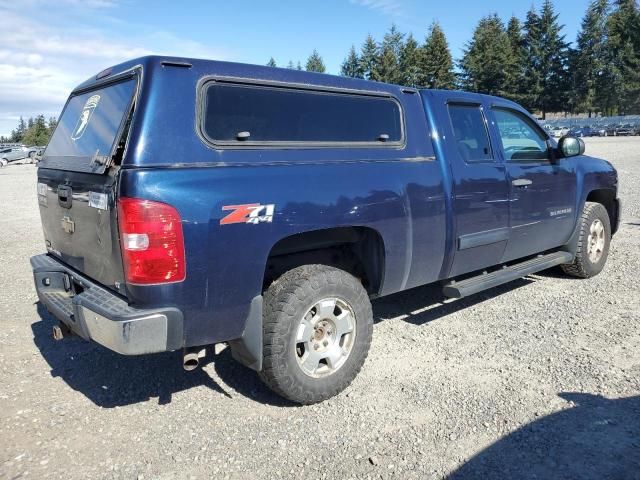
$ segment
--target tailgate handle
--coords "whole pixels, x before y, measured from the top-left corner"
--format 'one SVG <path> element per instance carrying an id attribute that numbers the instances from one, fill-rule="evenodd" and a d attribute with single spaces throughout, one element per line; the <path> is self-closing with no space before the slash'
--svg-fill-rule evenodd
<path id="1" fill-rule="evenodd" d="M 67 209 L 71 208 L 72 204 L 72 187 L 65 185 L 58 185 L 58 201 L 60 206 Z"/>

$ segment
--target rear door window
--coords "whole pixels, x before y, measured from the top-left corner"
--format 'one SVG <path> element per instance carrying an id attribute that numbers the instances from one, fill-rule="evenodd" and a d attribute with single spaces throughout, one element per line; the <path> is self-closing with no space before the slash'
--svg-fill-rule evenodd
<path id="1" fill-rule="evenodd" d="M 55 131 L 44 153 L 43 160 L 43 167 L 79 171 L 100 172 L 104 171 L 104 164 L 114 152 L 119 135 L 129 114 L 136 87 L 136 78 L 131 79 L 72 96 L 65 107 Z"/>
<path id="2" fill-rule="evenodd" d="M 390 97 L 319 91 L 292 88 L 212 82 L 207 85 L 203 96 L 202 129 L 205 137 L 212 143 L 229 145 L 274 144 L 311 144 L 328 146 L 338 144 L 369 144 L 379 146 L 398 144 L 403 140 L 402 118 L 400 105 Z"/>
<path id="3" fill-rule="evenodd" d="M 493 156 L 491 146 L 487 129 L 483 115 L 479 105 L 453 104 L 449 104 L 449 115 L 458 152 L 461 158 L 468 163 L 493 161 Z"/>

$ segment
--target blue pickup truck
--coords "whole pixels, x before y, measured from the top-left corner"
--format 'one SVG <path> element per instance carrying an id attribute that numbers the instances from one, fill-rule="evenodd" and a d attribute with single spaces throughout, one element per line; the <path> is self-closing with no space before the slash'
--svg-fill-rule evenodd
<path id="1" fill-rule="evenodd" d="M 585 156 L 583 140 L 566 136 L 556 143 L 521 106 L 505 99 L 456 91 L 425 90 L 292 70 L 214 61 L 149 56 L 114 66 L 87 80 L 71 93 L 38 169 L 37 193 L 47 253 L 30 259 L 40 302 L 61 322 L 53 329 L 56 339 L 73 333 L 127 356 L 182 349 L 185 369 L 195 369 L 205 347 L 226 343 L 237 360 L 256 371 L 271 389 L 292 401 L 305 404 L 326 400 L 349 385 L 363 365 L 371 343 L 373 319 L 370 299 L 439 281 L 445 297 L 463 297 L 556 265 L 570 275 L 587 278 L 601 272 L 620 219 L 617 171 L 606 161 Z"/>

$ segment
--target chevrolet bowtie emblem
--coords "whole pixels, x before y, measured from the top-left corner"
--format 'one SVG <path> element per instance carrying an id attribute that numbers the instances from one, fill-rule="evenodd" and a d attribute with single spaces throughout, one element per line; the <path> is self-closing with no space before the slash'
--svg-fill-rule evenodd
<path id="1" fill-rule="evenodd" d="M 74 221 L 72 221 L 68 216 L 64 216 L 66 217 L 63 217 L 61 222 L 63 230 L 67 233 L 71 235 L 74 231 L 75 227 Z"/>

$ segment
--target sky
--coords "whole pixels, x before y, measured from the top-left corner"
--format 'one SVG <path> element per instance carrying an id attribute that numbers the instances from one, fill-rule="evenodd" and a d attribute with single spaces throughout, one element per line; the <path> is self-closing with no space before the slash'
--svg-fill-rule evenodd
<path id="1" fill-rule="evenodd" d="M 207 58 L 265 65 L 272 55 L 279 66 L 285 66 L 290 61 L 304 63 L 315 47 L 322 56 L 330 74 L 338 74 L 343 60 L 352 44 L 358 49 L 369 32 L 379 41 L 394 22 L 402 32 L 412 33 L 419 42 L 423 41 L 430 24 L 436 19 L 443 27 L 455 59 L 459 58 L 480 17 L 496 12 L 506 22 L 512 14 L 523 20 L 532 4 L 539 8 L 543 0 L 460 0 L 450 1 L 418 0 L 291 0 L 274 1 L 184 0 L 177 1 L 95 0 L 0 0 L 0 18 L 3 24 L 0 39 L 0 135 L 8 136 L 21 115 L 26 118 L 42 113 L 47 117 L 58 116 L 70 91 L 78 84 L 107 67 L 138 56 L 153 54 Z M 567 41 L 574 41 L 589 0 L 554 0 Z"/>

